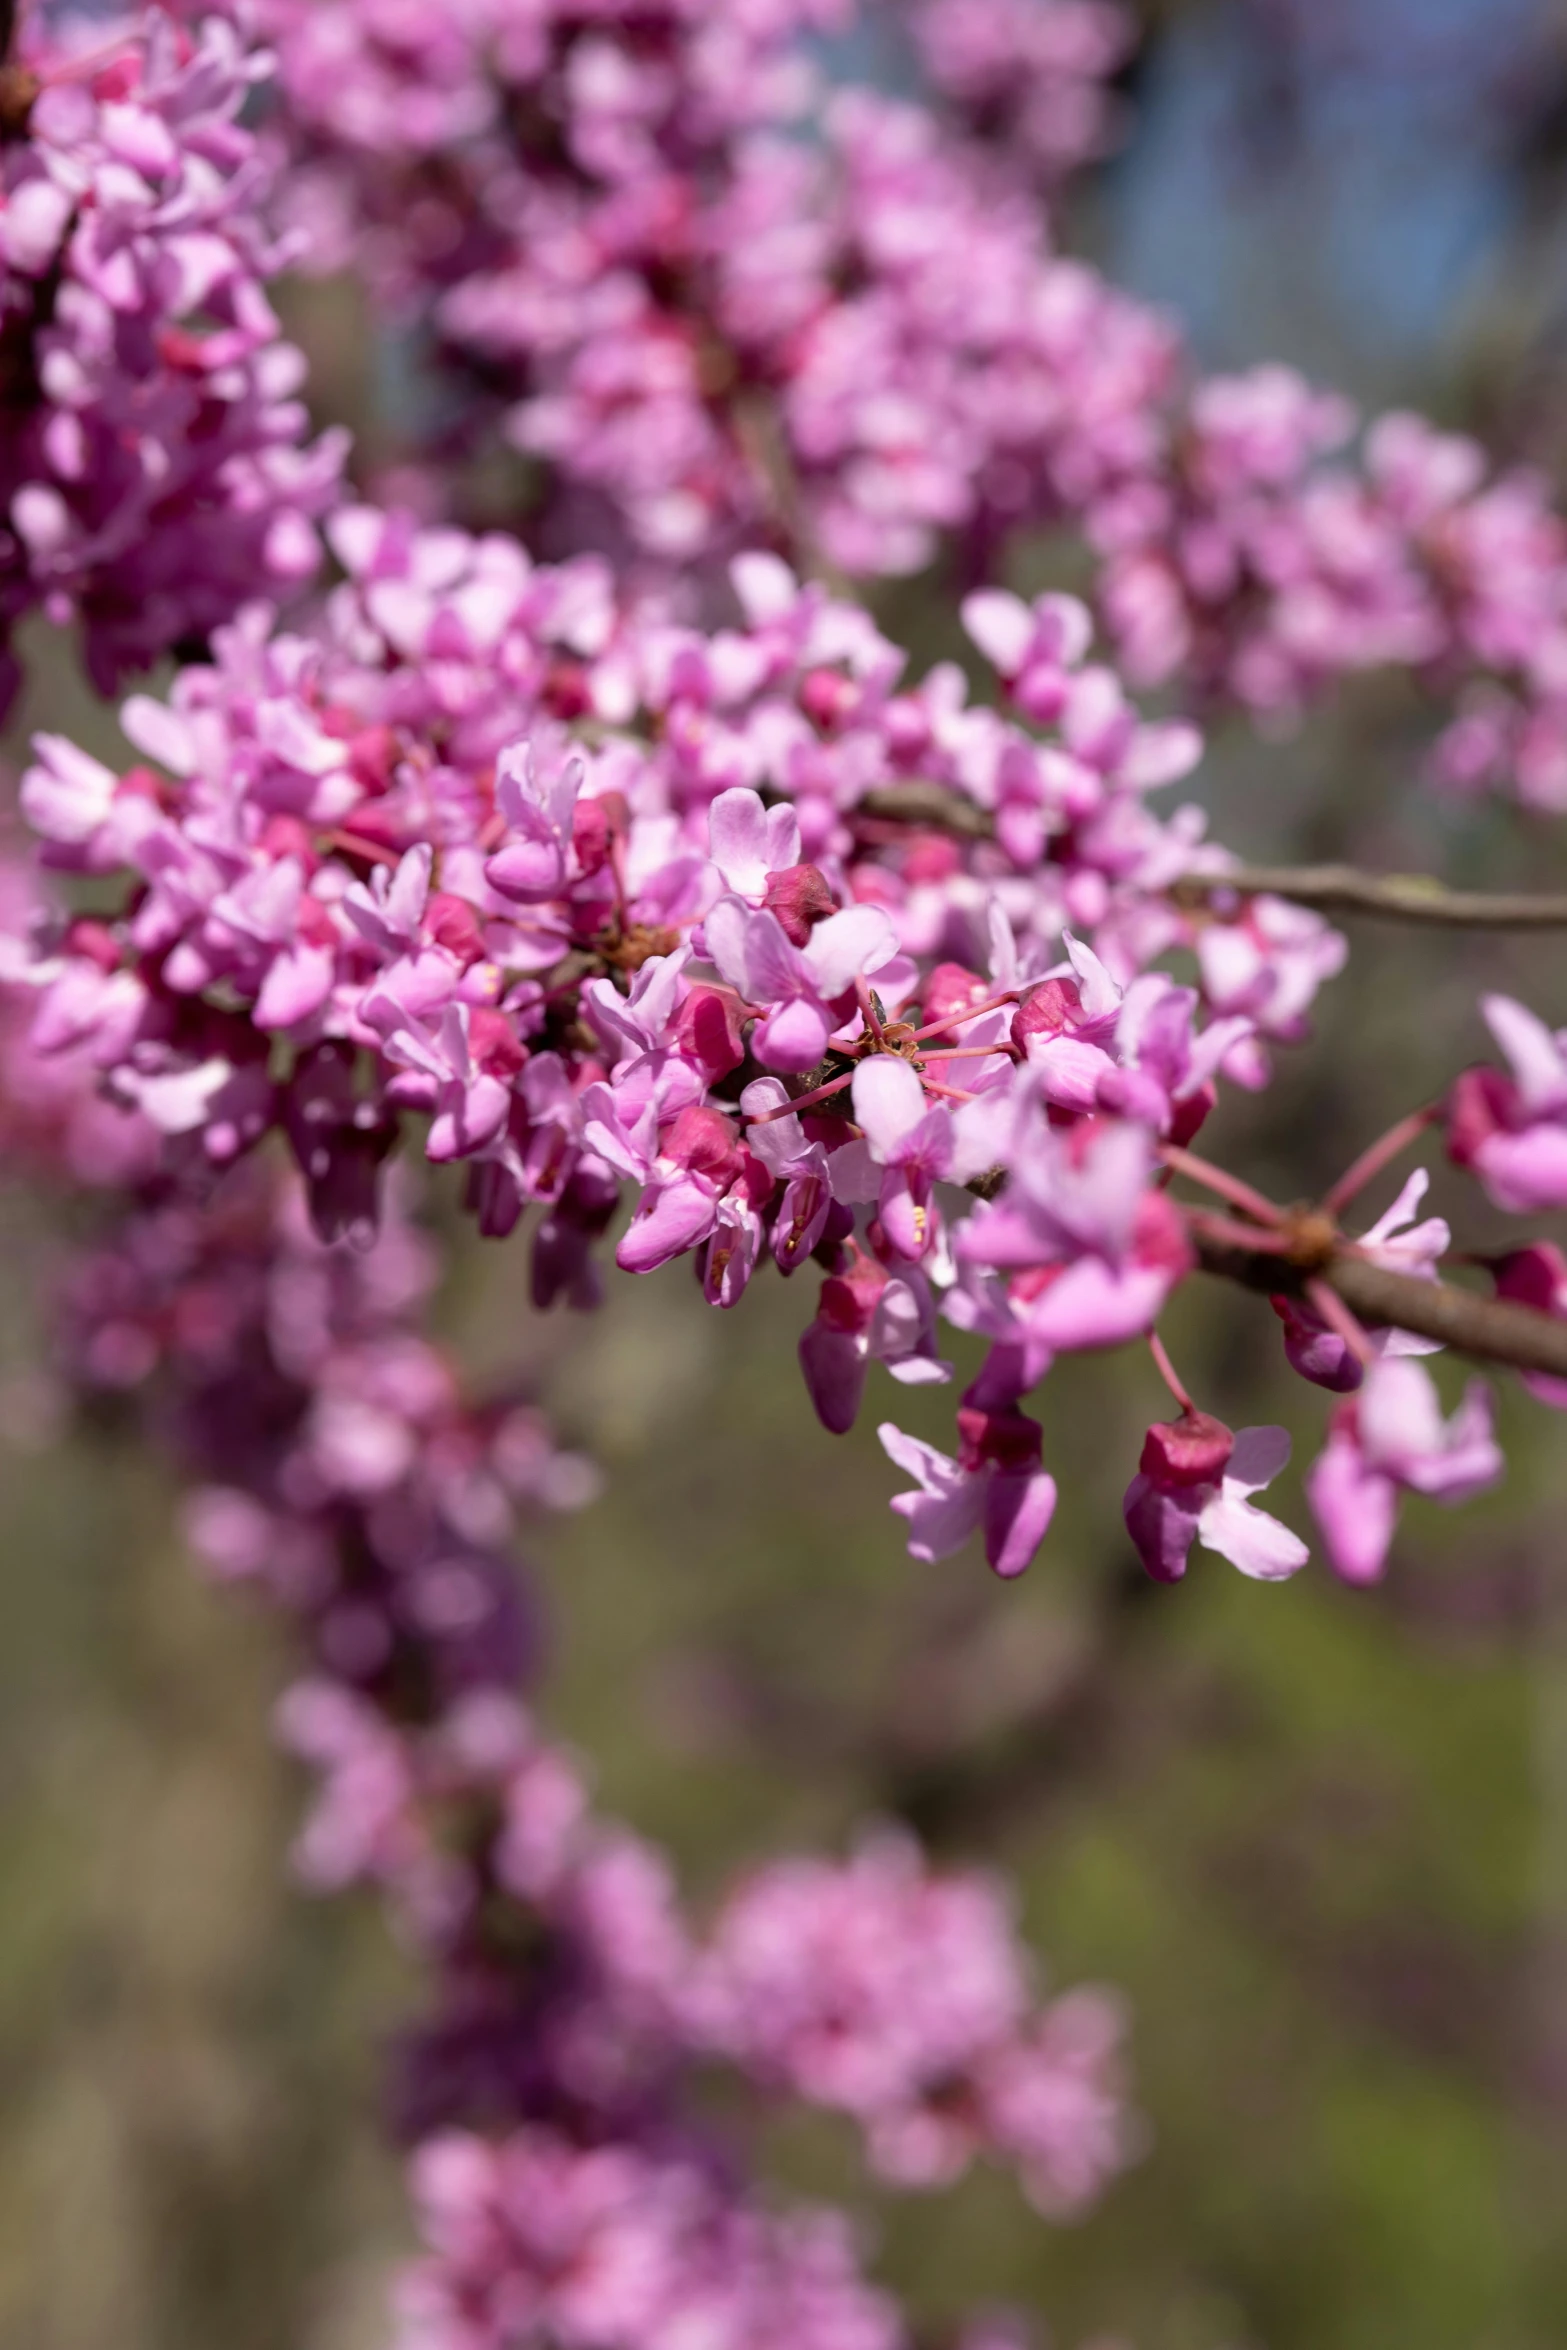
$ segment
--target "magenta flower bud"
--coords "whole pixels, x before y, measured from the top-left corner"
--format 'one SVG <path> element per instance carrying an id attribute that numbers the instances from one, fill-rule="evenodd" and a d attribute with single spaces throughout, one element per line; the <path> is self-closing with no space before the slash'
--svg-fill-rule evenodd
<path id="1" fill-rule="evenodd" d="M 89 917 L 78 917 L 69 924 L 63 942 L 63 952 L 68 956 L 79 957 L 92 963 L 105 975 L 117 969 L 121 958 L 121 948 L 111 929 L 104 923 Z"/>
<path id="2" fill-rule="evenodd" d="M 1232 1456 L 1235 1441 L 1233 1432 L 1214 1416 L 1188 1408 L 1177 1421 L 1154 1423 L 1147 1432 L 1139 1463 L 1140 1472 L 1156 1486 L 1185 1488 L 1217 1481 Z"/>
<path id="3" fill-rule="evenodd" d="M 700 982 L 689 989 L 673 1024 L 673 1035 L 679 1051 L 699 1064 L 712 1084 L 739 1067 L 745 1058 L 739 997 L 733 988 Z"/>
<path id="4" fill-rule="evenodd" d="M 275 814 L 269 817 L 262 828 L 259 845 L 267 858 L 278 859 L 289 857 L 294 858 L 307 875 L 314 873 L 322 862 L 316 851 L 311 829 L 297 817 L 286 814 Z"/>
<path id="5" fill-rule="evenodd" d="M 1492 1261 L 1491 1268 L 1498 1296 L 1560 1320 L 1567 1320 L 1567 1256 L 1553 1243 L 1532 1243 Z M 1557 1410 L 1567 1409 L 1567 1381 L 1544 1374 L 1525 1374 L 1523 1384 L 1536 1399 Z"/>
<path id="6" fill-rule="evenodd" d="M 465 966 L 484 958 L 485 950 L 481 919 L 476 909 L 467 901 L 449 892 L 436 892 L 429 898 L 423 927 L 430 940 L 443 948 Z"/>
<path id="7" fill-rule="evenodd" d="M 598 871 L 607 863 L 614 830 L 613 813 L 602 799 L 579 799 L 572 814 L 572 845 L 577 862 L 584 877 Z"/>
<path id="8" fill-rule="evenodd" d="M 1276 1296 L 1270 1301 L 1284 1325 L 1284 1343 L 1287 1360 L 1299 1376 L 1329 1391 L 1342 1394 L 1354 1392 L 1363 1384 L 1363 1367 L 1346 1341 L 1317 1318 L 1286 1297 Z"/>
<path id="9" fill-rule="evenodd" d="M 1553 1243 L 1530 1243 L 1493 1261 L 1491 1267 L 1498 1297 L 1559 1319 L 1567 1318 L 1567 1256 Z"/>
<path id="10" fill-rule="evenodd" d="M 988 1410 L 966 1403 L 957 1412 L 961 1465 L 970 1472 L 989 1466 L 1014 1474 L 1026 1474 L 1037 1468 L 1041 1459 L 1043 1432 L 1038 1423 L 1013 1409 Z"/>
<path id="11" fill-rule="evenodd" d="M 717 1109 L 694 1106 L 681 1111 L 659 1138 L 660 1156 L 719 1185 L 726 1185 L 742 1167 L 743 1155 L 731 1122 Z"/>
<path id="12" fill-rule="evenodd" d="M 1186 1147 L 1195 1138 L 1217 1103 L 1217 1088 L 1211 1079 L 1173 1103 L 1168 1132 L 1168 1140 L 1177 1147 Z"/>
<path id="13" fill-rule="evenodd" d="M 765 888 L 764 907 L 774 914 L 792 945 L 803 948 L 808 942 L 814 925 L 837 911 L 831 890 L 820 870 L 812 864 L 799 864 L 770 874 Z"/>
<path id="14" fill-rule="evenodd" d="M 845 1434 L 853 1427 L 863 1395 L 868 1365 L 868 1337 L 878 1301 L 888 1284 L 888 1274 L 871 1260 L 860 1255 L 849 1273 L 824 1279 L 816 1317 L 802 1332 L 798 1349 L 800 1365 L 810 1399 L 822 1425 L 832 1434 Z"/>
<path id="15" fill-rule="evenodd" d="M 917 832 L 912 836 L 903 852 L 901 871 L 904 881 L 911 886 L 938 884 L 949 880 L 962 869 L 963 859 L 958 844 L 947 835 L 933 832 Z"/>
<path id="16" fill-rule="evenodd" d="M 831 1329 L 849 1335 L 862 1335 L 869 1327 L 875 1307 L 889 1279 L 886 1270 L 872 1260 L 862 1256 L 849 1273 L 824 1279 L 818 1311 L 819 1319 Z"/>
<path id="17" fill-rule="evenodd" d="M 922 1004 L 925 1025 L 943 1021 L 985 1000 L 990 991 L 982 978 L 965 967 L 952 962 L 942 962 L 933 969 L 923 991 Z"/>
<path id="18" fill-rule="evenodd" d="M 492 1008 L 480 1006 L 470 1012 L 469 1045 L 474 1061 L 486 1074 L 508 1082 L 519 1073 L 529 1058 L 528 1052 L 506 1015 Z"/>
<path id="19" fill-rule="evenodd" d="M 1076 1025 L 1082 1006 L 1080 989 L 1076 981 L 1054 979 L 1043 982 L 1031 991 L 1014 1015 L 1011 1028 L 1011 1041 L 1021 1051 L 1026 1052 L 1029 1039 L 1034 1036 L 1053 1037 Z"/>
<path id="20" fill-rule="evenodd" d="M 1465 1070 L 1452 1085 L 1446 1105 L 1447 1145 L 1450 1158 L 1460 1167 L 1472 1166 L 1480 1149 L 1498 1132 L 1508 1130 L 1516 1100 L 1516 1089 L 1500 1071 L 1482 1065 Z"/>
<path id="21" fill-rule="evenodd" d="M 553 715 L 568 723 L 589 714 L 592 706 L 591 688 L 587 672 L 579 661 L 561 655 L 551 662 L 544 684 L 542 699 Z"/>
<path id="22" fill-rule="evenodd" d="M 835 670 L 818 669 L 805 676 L 800 685 L 800 705 L 814 724 L 823 731 L 830 731 L 843 724 L 858 706 L 862 698 L 861 689 L 850 679 Z"/>

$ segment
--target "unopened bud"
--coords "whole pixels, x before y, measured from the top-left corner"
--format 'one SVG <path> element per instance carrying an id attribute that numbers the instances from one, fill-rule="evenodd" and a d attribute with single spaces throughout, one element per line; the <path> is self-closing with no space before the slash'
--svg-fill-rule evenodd
<path id="1" fill-rule="evenodd" d="M 1234 1452 L 1234 1432 L 1210 1414 L 1187 1409 L 1177 1421 L 1152 1424 L 1146 1435 L 1139 1465 L 1142 1472 L 1155 1485 L 1185 1487 L 1216 1482 Z"/>
<path id="2" fill-rule="evenodd" d="M 808 942 L 813 926 L 837 910 L 827 880 L 815 865 L 803 863 L 770 874 L 766 886 L 763 905 L 774 914 L 792 944 L 801 948 Z"/>

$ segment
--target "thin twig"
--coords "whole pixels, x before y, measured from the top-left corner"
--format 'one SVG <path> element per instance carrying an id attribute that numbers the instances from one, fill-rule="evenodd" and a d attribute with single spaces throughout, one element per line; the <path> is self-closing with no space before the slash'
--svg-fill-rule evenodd
<path id="1" fill-rule="evenodd" d="M 1441 1105 L 1430 1105 L 1400 1120 L 1356 1159 L 1346 1172 L 1323 1197 L 1322 1208 L 1336 1218 L 1354 1198 L 1407 1148 L 1421 1137 L 1442 1115 Z"/>
<path id="2" fill-rule="evenodd" d="M 906 782 L 869 788 L 849 810 L 850 817 L 862 815 L 898 824 L 947 832 L 964 838 L 987 839 L 995 837 L 994 815 L 963 794 L 934 780 L 914 779 Z"/>
<path id="3" fill-rule="evenodd" d="M 1148 1344 L 1156 1367 L 1175 1401 L 1185 1413 L 1193 1413 L 1195 1409 L 1192 1399 L 1176 1371 L 1166 1348 L 1159 1334 L 1155 1331 L 1148 1334 Z"/>
<path id="4" fill-rule="evenodd" d="M 1161 1145 L 1159 1156 L 1167 1168 L 1223 1198 L 1263 1226 L 1279 1227 L 1284 1219 L 1282 1210 L 1253 1187 L 1194 1153 L 1174 1145 Z"/>
<path id="5" fill-rule="evenodd" d="M 1169 894 L 1178 903 L 1200 910 L 1215 900 L 1271 895 L 1326 913 L 1359 913 L 1424 925 L 1496 929 L 1567 928 L 1567 893 L 1460 892 L 1424 875 L 1374 875 L 1345 864 L 1298 867 L 1238 866 L 1218 874 L 1189 874 L 1172 883 Z M 851 813 L 918 828 L 941 830 L 963 839 L 989 839 L 995 836 L 994 816 L 958 790 L 924 778 L 874 787 L 863 794 Z"/>
<path id="6" fill-rule="evenodd" d="M 1182 877 L 1170 890 L 1177 903 L 1204 905 L 1217 898 L 1274 895 L 1317 911 L 1336 914 L 1361 913 L 1428 926 L 1500 929 L 1567 928 L 1567 893 L 1459 892 L 1427 876 L 1370 874 L 1349 866 L 1325 865 L 1313 867 L 1240 867 L 1219 875 Z"/>

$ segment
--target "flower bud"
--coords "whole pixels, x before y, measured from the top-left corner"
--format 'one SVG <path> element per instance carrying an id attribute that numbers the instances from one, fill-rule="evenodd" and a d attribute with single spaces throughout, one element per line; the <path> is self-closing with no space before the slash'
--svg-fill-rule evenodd
<path id="1" fill-rule="evenodd" d="M 1233 1432 L 1214 1416 L 1188 1408 L 1177 1421 L 1154 1423 L 1147 1432 L 1139 1464 L 1141 1472 L 1157 1487 L 1188 1487 L 1217 1481 L 1235 1449 Z"/>
<path id="2" fill-rule="evenodd" d="M 813 926 L 837 910 L 827 880 L 814 864 L 799 864 L 771 874 L 768 878 L 763 904 L 777 918 L 791 944 L 801 948 L 808 943 Z"/>
<path id="3" fill-rule="evenodd" d="M 1450 1158 L 1459 1166 L 1471 1167 L 1484 1144 L 1496 1133 L 1506 1129 L 1516 1100 L 1516 1089 L 1501 1072 L 1486 1066 L 1475 1066 L 1463 1072 L 1451 1087 L 1446 1104 L 1447 1146 Z"/>
<path id="4" fill-rule="evenodd" d="M 1080 988 L 1075 980 L 1050 979 L 1033 988 L 1015 1013 L 1011 1028 L 1011 1042 L 1026 1055 L 1029 1039 L 1035 1036 L 1050 1038 L 1076 1026 L 1082 1009 Z"/>
<path id="5" fill-rule="evenodd" d="M 925 985 L 922 999 L 923 1025 L 944 1021 L 986 1000 L 989 990 L 986 983 L 980 976 L 953 962 L 943 962 L 935 966 Z"/>

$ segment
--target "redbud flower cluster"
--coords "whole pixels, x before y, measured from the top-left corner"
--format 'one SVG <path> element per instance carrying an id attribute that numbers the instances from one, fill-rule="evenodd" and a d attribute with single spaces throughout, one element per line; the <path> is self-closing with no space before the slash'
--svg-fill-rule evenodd
<path id="1" fill-rule="evenodd" d="M 594 1251 L 628 1182 L 638 1202 L 615 1259 L 633 1273 L 691 1254 L 711 1303 L 732 1307 L 762 1264 L 790 1275 L 816 1255 L 829 1275 L 801 1362 L 823 1422 L 848 1427 L 872 1359 L 904 1381 L 942 1381 L 935 1307 L 994 1343 L 948 1470 L 902 1455 L 941 1506 L 913 1508 L 914 1548 L 949 1548 L 982 1521 L 993 1564 L 1017 1572 L 1046 1528 L 1053 1492 L 1018 1404 L 1059 1352 L 1147 1330 L 1192 1260 L 1180 1217 L 1155 1184 L 1161 1138 L 1189 1139 L 1210 1106 L 1219 1069 L 1258 1083 L 1270 1038 L 1292 1037 L 1343 946 L 1316 918 L 1265 905 L 1196 926 L 1169 894 L 1184 873 L 1224 868 L 1192 810 L 1161 820 L 1150 801 L 1198 756 L 1190 728 L 1141 721 L 1109 670 L 1087 663 L 1088 621 L 1069 601 L 975 597 L 970 627 L 1016 654 L 1015 698 L 1052 737 L 972 702 L 955 668 L 905 687 L 899 657 L 866 617 L 757 554 L 735 566 L 744 626 L 709 637 L 617 607 L 592 563 L 536 571 L 511 541 L 414 532 L 365 508 L 334 518 L 331 538 L 350 575 L 313 638 L 272 634 L 262 614 L 220 635 L 216 665 L 185 669 L 166 704 L 133 698 L 123 724 L 154 764 L 117 776 L 59 739 L 42 741 L 22 801 L 54 864 L 133 880 L 123 916 L 70 924 L 34 963 L 40 1046 L 86 1050 L 116 1097 L 163 1131 L 186 1163 L 225 1165 L 276 1126 L 292 1141 L 325 1236 L 372 1225 L 376 1174 L 403 1115 L 421 1117 L 430 1158 L 468 1162 L 470 1203 L 490 1234 L 535 1206 L 534 1298 L 592 1301 Z M 889 773 L 957 794 L 987 837 L 967 841 L 866 813 Z M 1019 1187 L 974 1216 L 953 1244 L 937 1189 L 1014 1171 Z M 1206 986 L 1185 989 L 1141 965 L 1173 943 L 1194 944 Z M 1051 961 L 1065 922 L 1095 937 Z"/>
<path id="2" fill-rule="evenodd" d="M 370 267 L 387 304 L 422 330 L 449 375 L 469 442 L 486 417 L 543 470 L 539 526 L 557 546 L 621 544 L 678 571 L 758 539 L 864 576 L 918 570 L 947 541 L 974 583 L 999 576 L 1019 533 L 1063 526 L 1086 538 L 1096 561 L 1098 611 L 1126 675 L 1279 719 L 1368 667 L 1410 666 L 1463 698 L 1433 757 L 1436 777 L 1455 790 L 1504 789 L 1546 810 L 1567 805 L 1567 540 L 1540 483 L 1521 473 L 1493 479 L 1479 447 L 1403 413 L 1376 421 L 1353 456 L 1354 410 L 1281 366 L 1194 380 L 1171 324 L 1051 247 L 1036 190 L 1104 138 L 1103 82 L 1125 37 L 1115 13 L 1083 0 L 944 0 L 915 12 L 912 29 L 933 88 L 927 105 L 824 79 L 801 36 L 848 20 L 849 0 L 667 0 L 662 4 L 413 11 L 363 0 L 266 0 L 260 17 L 279 52 L 279 131 L 290 143 L 289 215 L 318 267 Z M 428 496 L 453 455 L 449 398 L 437 401 Z"/>
<path id="3" fill-rule="evenodd" d="M 956 669 L 905 685 L 898 656 L 865 615 L 755 554 L 734 568 L 743 625 L 708 637 L 617 602 L 592 562 L 537 570 L 511 541 L 416 530 L 367 508 L 344 510 L 329 528 L 349 577 L 311 637 L 277 635 L 260 611 L 221 636 L 215 666 L 186 668 L 166 704 L 133 698 L 123 723 L 153 764 L 118 777 L 58 738 L 42 742 L 22 802 L 57 865 L 133 879 L 123 915 L 70 923 L 34 959 L 38 1047 L 84 1054 L 189 1166 L 228 1164 L 277 1127 L 293 1145 L 323 1237 L 372 1231 L 378 1170 L 411 1115 L 434 1162 L 466 1161 L 469 1203 L 487 1234 L 507 1234 L 532 1207 L 534 1300 L 594 1302 L 597 1255 L 628 1183 L 636 1205 L 613 1253 L 634 1274 L 689 1256 L 711 1304 L 731 1308 L 764 1264 L 789 1277 L 814 1257 L 826 1275 L 799 1357 L 826 1427 L 852 1426 L 872 1362 L 904 1384 L 945 1382 L 939 1318 L 989 1342 L 960 1408 L 955 1456 L 884 1428 L 916 1557 L 940 1558 L 978 1532 L 998 1573 L 1021 1572 L 1048 1530 L 1057 1492 L 1024 1402 L 1059 1355 L 1149 1334 L 1212 1230 L 1165 1189 L 1207 1115 L 1219 1082 L 1262 1083 L 1272 1041 L 1294 1039 L 1344 947 L 1316 917 L 1267 898 L 1194 915 L 1181 892 L 1194 877 L 1223 900 L 1226 865 L 1190 809 L 1160 819 L 1149 798 L 1188 770 L 1200 747 L 1188 727 L 1142 722 L 1109 669 L 1090 663 L 1088 616 L 1070 600 L 979 593 L 964 607 L 971 633 L 1002 662 L 1015 717 L 972 703 Z M 1381 1567 L 1399 1487 L 1459 1498 L 1500 1471 L 1482 1390 L 1449 1429 L 1423 1369 L 1379 1360 L 1419 1342 L 1336 1325 L 1301 1295 L 1283 1302 L 1290 1359 L 1309 1380 L 1368 1393 L 1341 1411 L 1312 1495 L 1332 1557 L 1356 1579 Z M 1288 1454 L 1277 1433 L 1188 1441 L 1154 1432 L 1127 1507 L 1135 1540 L 1155 1574 L 1179 1574 L 1194 1539 L 1264 1578 L 1294 1571 L 1305 1549 L 1250 1503 Z M 1523 1074 L 1461 1079 L 1453 1142 L 1507 1203 L 1550 1204 L 1563 1101 L 1560 1049 L 1522 1010 L 1491 1011 Z M 1450 1242 L 1440 1222 L 1407 1232 L 1425 1178 L 1355 1247 L 1362 1260 L 1429 1280 Z M 927 830 L 879 795 L 901 774 L 916 812 L 934 791 L 972 819 Z M 1258 1247 L 1282 1247 L 1279 1211 L 1241 1195 Z M 1175 945 L 1195 953 L 1197 989 L 1144 966 Z"/>
<path id="4" fill-rule="evenodd" d="M 315 522 L 337 495 L 347 436 L 335 431 L 309 439 L 302 355 L 285 340 L 265 288 L 289 252 L 262 223 L 268 178 L 253 134 L 237 117 L 269 62 L 218 20 L 187 36 L 162 10 L 149 10 L 137 29 L 92 50 L 49 41 L 33 15 L 20 57 L 0 74 L 0 711 L 19 683 L 11 639 L 19 621 L 36 609 L 57 626 L 79 623 L 88 672 L 101 693 L 168 653 L 197 649 L 254 594 L 281 596 L 313 577 L 321 557 Z"/>
<path id="5" fill-rule="evenodd" d="M 295 1852 L 300 1874 L 318 1889 L 374 1885 L 432 1971 L 430 2012 L 398 2052 L 396 2099 L 427 2249 L 402 2286 L 398 2340 L 418 2350 L 576 2339 L 617 2350 L 674 2343 L 694 2324 L 721 2350 L 767 2342 L 900 2348 L 909 2339 L 895 2304 L 864 2281 L 849 2226 L 832 2211 L 775 2212 L 737 2177 L 732 2157 L 697 2124 L 686 2089 L 693 2065 L 722 2057 L 766 2095 L 791 2095 L 856 2118 L 877 2173 L 905 2189 L 946 2183 L 982 2153 L 1015 2165 L 1041 2208 L 1065 2214 L 1093 2200 L 1134 2151 L 1116 2071 L 1121 2015 L 1104 1995 L 1083 1990 L 1038 2008 L 1004 1895 L 986 1879 L 932 1875 L 911 1842 L 883 1834 L 846 1863 L 783 1862 L 754 1869 L 700 1936 L 681 1915 L 668 1860 L 645 1840 L 594 1815 L 575 1763 L 542 1735 L 519 1701 L 536 1644 L 507 1546 L 519 1508 L 577 1506 L 592 1490 L 588 1465 L 557 1448 L 537 1411 L 512 1397 L 476 1407 L 417 1327 L 435 1269 L 429 1242 L 395 1206 L 366 1250 L 329 1249 L 310 1234 L 301 1198 L 251 1165 L 223 1183 L 201 1212 L 151 1196 L 72 1276 L 65 1323 L 67 1365 L 81 1388 L 147 1394 L 189 1479 L 186 1533 L 213 1573 L 262 1592 L 303 1635 L 306 1670 L 281 1703 L 279 1735 L 316 1775 L 316 1795 Z"/>

